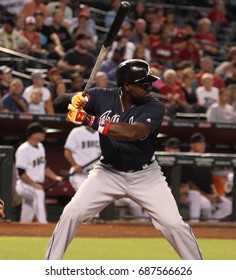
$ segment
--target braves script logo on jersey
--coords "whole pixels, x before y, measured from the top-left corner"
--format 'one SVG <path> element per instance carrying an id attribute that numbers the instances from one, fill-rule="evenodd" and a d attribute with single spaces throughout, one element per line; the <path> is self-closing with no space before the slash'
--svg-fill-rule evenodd
<path id="1" fill-rule="evenodd" d="M 103 120 L 107 120 L 107 119 L 113 122 L 119 122 L 120 118 L 120 115 L 118 114 L 114 114 L 116 115 L 111 116 L 112 111 L 110 110 L 109 110 L 105 112 L 101 115 L 100 119 Z M 134 116 L 130 116 L 129 119 L 128 123 L 131 124 L 135 122 L 134 120 Z M 145 140 L 148 136 L 148 135 L 142 138 L 140 138 L 140 142 L 141 141 Z M 147 119 L 148 122 L 151 122 L 151 119 Z"/>
<path id="2" fill-rule="evenodd" d="M 105 120 L 106 120 L 106 119 L 111 121 L 112 122 L 119 122 L 120 118 L 120 115 L 119 114 L 115 114 L 112 116 L 111 117 L 112 112 L 113 111 L 109 110 L 105 112 L 100 116 L 100 119 Z M 131 124 L 134 123 L 134 116 L 132 116 L 129 118 L 129 122 L 127 122 Z"/>

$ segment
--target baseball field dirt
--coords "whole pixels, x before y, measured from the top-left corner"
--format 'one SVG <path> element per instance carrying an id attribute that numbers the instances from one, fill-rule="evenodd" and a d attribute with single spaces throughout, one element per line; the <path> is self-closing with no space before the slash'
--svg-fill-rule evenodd
<path id="1" fill-rule="evenodd" d="M 111 237 L 162 237 L 161 232 L 155 230 L 155 228 L 149 223 L 145 224 L 127 223 L 105 223 L 95 224 L 85 224 L 81 226 L 78 232 L 77 236 L 82 237 Z M 0 236 L 38 236 L 42 237 L 47 236 L 51 236 L 56 224 L 54 223 L 43 224 L 35 223 L 4 222 L 0 222 Z M 234 222 L 232 223 L 204 224 L 193 225 L 192 229 L 194 233 L 197 238 L 234 239 L 236 239 L 236 223 Z"/>

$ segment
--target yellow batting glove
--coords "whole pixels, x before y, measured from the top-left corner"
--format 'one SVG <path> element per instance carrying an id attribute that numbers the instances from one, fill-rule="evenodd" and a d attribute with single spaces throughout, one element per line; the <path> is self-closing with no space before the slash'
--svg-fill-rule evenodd
<path id="1" fill-rule="evenodd" d="M 98 131 L 100 134 L 107 135 L 111 124 L 111 121 L 107 119 L 99 119 L 101 118 L 95 116 L 89 115 L 82 109 L 77 109 L 71 104 L 69 104 L 68 107 L 68 111 L 69 111 L 67 116 L 70 121 L 78 125 L 81 125 L 89 127 L 96 131 Z"/>
<path id="2" fill-rule="evenodd" d="M 77 94 L 73 96 L 71 102 L 74 107 L 78 109 L 82 109 L 85 106 L 89 99 L 89 95 L 87 93 L 85 97 L 83 96 L 83 92 L 78 92 Z"/>
<path id="3" fill-rule="evenodd" d="M 69 111 L 67 115 L 68 119 L 72 122 L 78 125 L 84 124 L 83 123 L 87 116 L 87 114 L 84 110 L 78 109 L 77 109 L 73 106 L 71 105 L 73 104 L 69 104 L 68 107 L 68 111 Z"/>

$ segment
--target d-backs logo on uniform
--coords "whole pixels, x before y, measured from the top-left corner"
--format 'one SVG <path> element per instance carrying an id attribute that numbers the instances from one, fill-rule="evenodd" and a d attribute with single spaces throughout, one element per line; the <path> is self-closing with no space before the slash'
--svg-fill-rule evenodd
<path id="1" fill-rule="evenodd" d="M 95 141 L 90 140 L 86 141 L 82 141 L 81 145 L 82 149 L 93 148 L 95 147 L 98 148 L 100 147 L 99 141 Z"/>
<path id="2" fill-rule="evenodd" d="M 45 157 L 40 157 L 34 160 L 33 161 L 32 163 L 33 167 L 37 166 L 41 164 L 45 164 L 46 160 L 45 161 Z"/>

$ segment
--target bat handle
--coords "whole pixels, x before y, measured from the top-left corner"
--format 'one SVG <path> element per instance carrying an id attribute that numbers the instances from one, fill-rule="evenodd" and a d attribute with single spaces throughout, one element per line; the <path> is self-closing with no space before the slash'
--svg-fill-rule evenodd
<path id="1" fill-rule="evenodd" d="M 83 91 L 83 97 L 86 97 L 86 91 L 90 88 L 99 69 L 103 60 L 106 58 L 108 53 L 110 49 L 110 47 L 106 47 L 103 45 L 100 51 L 95 64 L 89 78 L 85 87 Z"/>

